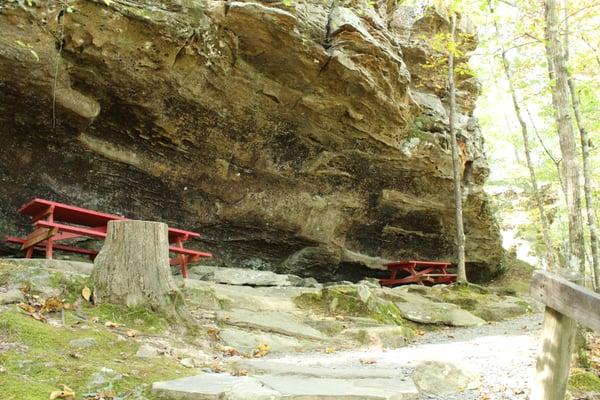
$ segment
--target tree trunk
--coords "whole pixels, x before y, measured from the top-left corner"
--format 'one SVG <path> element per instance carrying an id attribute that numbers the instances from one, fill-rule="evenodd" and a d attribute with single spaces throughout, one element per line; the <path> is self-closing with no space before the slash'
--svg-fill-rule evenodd
<path id="1" fill-rule="evenodd" d="M 552 100 L 562 156 L 562 173 L 564 181 L 569 223 L 569 268 L 585 273 L 585 253 L 582 218 L 580 206 L 581 200 L 580 196 L 579 173 L 576 156 L 576 147 L 571 118 L 569 92 L 567 80 L 567 70 L 558 30 L 558 13 L 556 0 L 545 0 L 546 37 L 545 44 L 549 71 Z"/>
<path id="2" fill-rule="evenodd" d="M 448 86 L 450 102 L 449 119 L 449 124 L 451 139 L 454 189 L 456 222 L 456 239 L 457 261 L 457 279 L 459 283 L 467 283 L 465 263 L 465 239 L 463 223 L 462 206 L 461 174 L 455 125 L 456 102 L 455 97 L 454 70 L 454 46 L 449 46 L 448 53 Z M 455 13 L 451 10 L 451 41 L 455 42 L 456 18 Z"/>
<path id="3" fill-rule="evenodd" d="M 110 221 L 104 245 L 95 260 L 92 276 L 94 287 L 94 303 L 107 303 L 120 304 L 130 307 L 149 307 L 155 310 L 169 313 L 173 313 L 181 298 L 180 292 L 174 282 L 170 269 L 169 254 L 168 229 L 166 224 L 157 222 L 127 220 L 125 221 Z"/>
<path id="4" fill-rule="evenodd" d="M 520 125 L 523 141 L 527 165 L 529 172 L 533 195 L 537 206 L 540 217 L 542 235 L 546 251 L 546 259 L 549 270 L 554 270 L 557 264 L 557 259 L 551 242 L 548 223 L 546 216 L 542 199 L 538 186 L 534 167 L 531 158 L 527 126 L 524 120 L 519 104 L 513 82 L 509 63 L 506 54 L 505 46 L 500 37 L 500 32 L 497 21 L 494 18 L 494 25 L 497 39 L 501 47 L 501 56 L 504 73 L 509 86 L 509 89 L 512 99 L 514 110 Z M 494 16 L 494 10 L 491 1 L 488 1 L 488 5 L 493 18 Z"/>
<path id="5" fill-rule="evenodd" d="M 567 76 L 573 111 L 580 136 L 583 166 L 584 184 L 584 195 L 590 235 L 590 241 L 594 282 L 595 290 L 600 292 L 600 260 L 597 223 L 593 198 L 591 171 L 589 156 L 590 147 L 589 144 L 589 137 L 581 118 L 579 107 L 579 101 L 575 84 L 570 72 L 567 67 Z M 565 37 L 565 62 L 568 62 L 569 54 L 569 34 L 567 1 L 565 0 L 565 26 L 566 30 Z"/>

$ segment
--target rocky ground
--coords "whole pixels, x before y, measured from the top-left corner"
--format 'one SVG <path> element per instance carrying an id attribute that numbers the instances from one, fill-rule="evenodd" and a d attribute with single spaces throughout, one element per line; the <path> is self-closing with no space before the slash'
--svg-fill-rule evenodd
<path id="1" fill-rule="evenodd" d="M 278 399 L 328 399 L 332 398 L 415 399 L 525 399 L 540 325 L 539 307 L 527 300 L 496 288 L 419 287 L 381 288 L 370 279 L 354 284 L 341 282 L 323 285 L 313 280 L 268 272 L 199 266 L 192 268 L 191 279 L 178 281 L 187 300 L 180 319 L 174 320 L 142 310 L 125 310 L 118 307 L 93 305 L 84 299 L 91 265 L 73 262 L 37 260 L 0 260 L 0 377 L 3 381 L 3 399 L 45 399 L 63 383 L 76 392 L 76 398 L 162 399 Z M 49 307 L 56 298 L 65 308 L 61 313 Z"/>

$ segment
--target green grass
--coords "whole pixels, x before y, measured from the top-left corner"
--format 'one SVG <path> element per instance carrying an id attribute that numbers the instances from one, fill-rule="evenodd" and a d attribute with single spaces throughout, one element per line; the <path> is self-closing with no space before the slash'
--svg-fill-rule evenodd
<path id="1" fill-rule="evenodd" d="M 81 296 L 82 288 L 87 287 L 93 289 L 91 278 L 82 276 L 72 275 L 66 276 L 61 273 L 53 273 L 50 277 L 50 285 L 61 290 L 61 294 L 67 303 L 73 303 L 78 300 L 83 301 L 81 311 L 88 319 L 96 318 L 102 321 L 109 321 L 117 323 L 142 332 L 157 333 L 168 328 L 171 319 L 162 313 L 156 312 L 144 307 L 126 307 L 109 304 L 94 305 L 83 300 Z"/>
<path id="2" fill-rule="evenodd" d="M 28 347 L 26 351 L 20 351 L 18 347 L 11 347 L 9 351 L 0 352 L 0 364 L 7 370 L 0 375 L 2 382 L 2 400 L 47 399 L 51 391 L 60 389 L 59 384 L 65 384 L 74 390 L 81 399 L 83 394 L 95 390 L 88 386 L 91 377 L 102 368 L 110 368 L 123 376 L 114 382 L 113 390 L 117 393 L 122 393 L 137 389 L 147 392 L 150 386 L 143 386 L 159 380 L 171 379 L 183 376 L 185 369 L 174 360 L 164 357 L 145 359 L 135 357 L 139 344 L 131 338 L 121 342 L 114 332 L 99 323 L 76 324 L 76 320 L 70 312 L 66 314 L 66 327 L 57 327 L 42 323 L 16 310 L 0 312 L 0 341 Z M 74 349 L 68 344 L 72 339 L 93 338 L 97 343 L 89 348 Z M 69 355 L 76 350 L 82 358 L 75 358 Z"/>
<path id="3" fill-rule="evenodd" d="M 586 392 L 595 392 L 600 393 L 600 377 L 594 373 L 590 372 L 582 371 L 576 371 L 578 372 L 573 372 L 569 378 L 568 384 L 570 389 L 574 389 Z"/>

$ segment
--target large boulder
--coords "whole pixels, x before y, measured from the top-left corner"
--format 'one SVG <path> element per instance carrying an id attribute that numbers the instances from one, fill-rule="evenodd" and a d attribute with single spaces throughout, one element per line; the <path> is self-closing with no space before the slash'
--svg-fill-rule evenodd
<path id="1" fill-rule="evenodd" d="M 296 0 L 289 5 L 273 1 L 73 0 L 64 11 L 62 1 L 38 0 L 4 2 L 0 7 L 0 135 L 4 150 L 0 154 L 0 198 L 0 232 L 24 235 L 29 225 L 15 211 L 29 197 L 44 197 L 137 219 L 158 220 L 205 233 L 197 247 L 214 252 L 216 262 L 256 269 L 267 269 L 328 280 L 339 279 L 359 280 L 392 258 L 454 259 L 454 219 L 445 68 L 430 67 L 445 56 L 434 49 L 426 38 L 449 32 L 447 16 L 419 4 L 411 8 L 395 2 Z M 483 186 L 488 174 L 482 135 L 472 109 L 480 87 L 461 67 L 457 79 L 459 113 L 457 119 L 467 231 L 467 267 L 471 278 L 482 279 L 499 271 L 502 256 L 501 240 Z M 476 47 L 476 39 L 467 21 L 460 17 L 459 34 L 464 55 Z M 456 61 L 466 63 L 467 55 Z"/>

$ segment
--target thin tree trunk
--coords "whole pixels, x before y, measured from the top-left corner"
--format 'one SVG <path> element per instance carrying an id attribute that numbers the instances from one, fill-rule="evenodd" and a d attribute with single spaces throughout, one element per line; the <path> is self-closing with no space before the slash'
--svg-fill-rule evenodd
<path id="1" fill-rule="evenodd" d="M 558 9 L 556 0 L 545 0 L 546 37 L 545 44 L 549 71 L 552 100 L 562 156 L 562 171 L 565 186 L 569 223 L 569 267 L 573 270 L 579 270 L 583 275 L 585 272 L 585 253 L 582 218 L 580 205 L 581 201 L 580 193 L 579 172 L 576 157 L 576 147 L 570 111 L 570 104 L 566 65 L 558 30 Z"/>
<path id="2" fill-rule="evenodd" d="M 494 24 L 496 35 L 501 47 L 501 56 L 504 73 L 509 86 L 509 90 L 511 95 L 514 109 L 516 115 L 521 129 L 527 166 L 529 171 L 533 195 L 537 206 L 540 217 L 542 235 L 546 251 L 546 259 L 549 270 L 554 270 L 557 263 L 557 259 L 551 242 L 548 223 L 546 216 L 542 199 L 538 186 L 535 170 L 531 158 L 527 126 L 523 118 L 512 79 L 509 62 L 506 56 L 506 50 L 503 42 L 500 37 L 500 32 L 497 21 L 494 18 Z M 488 1 L 489 10 L 493 18 L 495 13 L 491 1 Z"/>
<path id="3" fill-rule="evenodd" d="M 454 189 L 456 221 L 456 239 L 457 261 L 457 279 L 459 283 L 467 283 L 465 263 L 465 240 L 462 210 L 462 199 L 461 180 L 460 165 L 458 151 L 458 146 L 455 127 L 456 102 L 455 97 L 454 68 L 454 59 L 453 48 L 449 48 L 448 61 L 448 85 L 450 101 L 449 120 L 449 125 L 451 137 Z M 453 43 L 455 39 L 456 21 L 456 17 L 455 13 L 451 11 L 451 39 Z"/>
<path id="4" fill-rule="evenodd" d="M 567 79 L 570 92 L 573 111 L 580 136 L 582 154 L 584 182 L 584 189 L 585 201 L 590 237 L 591 254 L 594 280 L 594 286 L 596 291 L 600 291 L 600 261 L 598 237 L 598 231 L 593 198 L 592 189 L 591 169 L 589 159 L 589 152 L 590 150 L 588 134 L 581 118 L 579 107 L 579 101 L 574 81 L 570 72 L 567 67 Z M 567 64 L 569 57 L 569 36 L 567 0 L 565 0 L 565 53 L 565 61 Z"/>

